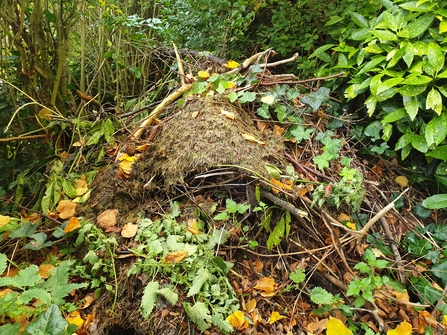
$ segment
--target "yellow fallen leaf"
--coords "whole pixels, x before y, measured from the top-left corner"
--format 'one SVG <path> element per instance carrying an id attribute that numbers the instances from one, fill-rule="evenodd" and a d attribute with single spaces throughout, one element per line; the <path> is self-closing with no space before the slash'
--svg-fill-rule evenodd
<path id="1" fill-rule="evenodd" d="M 279 314 L 278 312 L 274 311 L 271 314 L 271 315 L 269 319 L 269 324 L 272 324 L 277 321 L 283 319 L 287 317 L 284 316 Z"/>
<path id="2" fill-rule="evenodd" d="M 143 152 L 147 150 L 149 148 L 149 144 L 147 143 L 140 145 L 135 147 L 135 150 L 139 152 Z"/>
<path id="3" fill-rule="evenodd" d="M 348 215 L 344 213 L 341 213 L 338 217 L 338 221 L 340 222 L 351 221 L 351 217 Z"/>
<path id="4" fill-rule="evenodd" d="M 328 321 L 326 331 L 326 335 L 352 335 L 352 331 L 344 325 L 342 321 L 336 318 L 330 318 Z"/>
<path id="5" fill-rule="evenodd" d="M 105 229 L 116 225 L 116 219 L 119 212 L 117 209 L 108 209 L 99 214 L 97 218 L 97 222 L 100 227 Z"/>
<path id="6" fill-rule="evenodd" d="M 133 161 L 124 160 L 119 163 L 119 167 L 124 173 L 129 174 L 131 173 L 132 169 Z"/>
<path id="7" fill-rule="evenodd" d="M 399 176 L 395 178 L 395 180 L 400 186 L 404 187 L 408 186 L 408 181 L 407 177 L 403 176 Z"/>
<path id="8" fill-rule="evenodd" d="M 80 147 L 85 145 L 87 141 L 86 140 L 85 138 L 81 138 L 80 140 L 73 143 L 72 146 L 75 147 Z"/>
<path id="9" fill-rule="evenodd" d="M 80 315 L 79 311 L 72 311 L 74 312 L 70 312 L 66 318 L 66 320 L 69 322 L 67 323 L 73 324 L 79 327 L 84 323 L 84 321 Z"/>
<path id="10" fill-rule="evenodd" d="M 227 82 L 227 89 L 230 89 L 236 86 L 236 83 L 232 81 L 228 81 L 230 82 Z"/>
<path id="11" fill-rule="evenodd" d="M 230 69 L 232 69 L 237 68 L 240 64 L 238 62 L 231 60 L 230 61 L 229 60 L 225 66 Z"/>
<path id="12" fill-rule="evenodd" d="M 163 261 L 164 265 L 166 263 L 178 263 L 188 256 L 188 252 L 186 251 L 178 251 L 174 252 L 168 252 L 165 257 Z"/>
<path id="13" fill-rule="evenodd" d="M 388 331 L 387 334 L 388 335 L 411 335 L 412 331 L 412 325 L 406 321 L 403 321 L 394 329 Z"/>
<path id="14" fill-rule="evenodd" d="M 200 231 L 197 220 L 196 218 L 189 218 L 187 222 L 187 230 L 191 233 L 195 235 L 199 234 Z"/>
<path id="15" fill-rule="evenodd" d="M 255 299 L 251 299 L 246 303 L 245 308 L 247 313 L 249 313 L 253 312 L 253 311 L 256 307 L 257 303 Z"/>
<path id="16" fill-rule="evenodd" d="M 276 99 L 272 96 L 274 95 L 266 95 L 261 98 L 261 102 L 265 103 L 269 105 L 271 105 L 275 100 Z"/>
<path id="17" fill-rule="evenodd" d="M 356 229 L 356 224 L 352 222 L 348 222 L 347 221 L 346 226 L 352 230 L 356 230 L 357 228 Z"/>
<path id="18" fill-rule="evenodd" d="M 249 141 L 250 142 L 257 143 L 263 145 L 267 144 L 266 143 L 262 141 L 255 138 L 256 137 L 252 135 L 247 133 L 241 133 L 241 134 L 245 140 Z"/>
<path id="19" fill-rule="evenodd" d="M 88 188 L 87 183 L 85 179 L 85 174 L 83 179 L 82 177 L 79 179 L 75 180 L 75 186 L 76 194 L 77 196 L 81 196 L 85 194 L 87 192 Z"/>
<path id="20" fill-rule="evenodd" d="M 41 277 L 42 278 L 46 279 L 49 278 L 49 273 L 53 266 L 52 264 L 41 264 L 39 267 L 38 273 Z"/>
<path id="21" fill-rule="evenodd" d="M 260 291 L 267 292 L 273 292 L 274 290 L 275 282 L 273 278 L 268 277 L 264 277 L 258 280 L 256 285 L 254 288 Z"/>
<path id="22" fill-rule="evenodd" d="M 70 200 L 61 200 L 56 208 L 59 213 L 59 217 L 63 219 L 66 219 L 74 216 L 76 211 L 76 203 L 75 203 Z"/>
<path id="23" fill-rule="evenodd" d="M 10 221 L 12 219 L 8 216 L 6 216 L 0 215 L 0 227 L 7 225 Z"/>
<path id="24" fill-rule="evenodd" d="M 130 238 L 135 236 L 137 232 L 138 228 L 138 226 L 137 224 L 127 223 L 123 228 L 121 231 L 121 235 L 125 238 Z"/>
<path id="25" fill-rule="evenodd" d="M 394 290 L 392 293 L 398 300 L 406 302 L 410 302 L 410 298 L 408 293 L 407 290 L 405 290 L 401 292 Z"/>
<path id="26" fill-rule="evenodd" d="M 248 327 L 248 321 L 246 320 L 243 312 L 239 310 L 237 310 L 226 318 L 226 319 L 230 324 L 232 327 L 238 330 L 242 330 Z"/>
<path id="27" fill-rule="evenodd" d="M 52 115 L 52 111 L 47 108 L 42 108 L 38 113 L 39 118 L 44 119 L 49 121 L 51 120 L 53 116 Z"/>
<path id="28" fill-rule="evenodd" d="M 200 78 L 205 80 L 209 78 L 210 76 L 210 74 L 206 71 L 204 71 L 202 70 L 198 72 L 198 77 L 200 77 Z"/>
<path id="29" fill-rule="evenodd" d="M 119 158 L 119 161 L 123 161 L 134 162 L 135 160 L 135 156 L 130 156 L 126 153 L 122 154 Z"/>
<path id="30" fill-rule="evenodd" d="M 442 319 L 442 324 L 445 326 L 447 326 L 447 315 L 444 315 Z"/>
<path id="31" fill-rule="evenodd" d="M 75 217 L 71 217 L 69 220 L 67 225 L 64 229 L 64 233 L 68 233 L 73 231 L 81 227 L 79 219 Z"/>

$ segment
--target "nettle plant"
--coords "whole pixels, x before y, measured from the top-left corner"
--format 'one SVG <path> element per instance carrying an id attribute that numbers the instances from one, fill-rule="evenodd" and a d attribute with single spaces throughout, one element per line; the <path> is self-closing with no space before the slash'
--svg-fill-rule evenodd
<path id="1" fill-rule="evenodd" d="M 356 26 L 346 33 L 338 45 L 328 44 L 317 49 L 311 56 L 316 57 L 330 64 L 332 72 L 343 70 L 348 73 L 349 85 L 345 91 L 346 98 L 353 99 L 362 94 L 366 97 L 365 103 L 368 115 L 373 118 L 371 124 L 365 128 L 365 134 L 372 134 L 373 147 L 380 148 L 382 152 L 387 148 L 391 138 L 397 139 L 393 150 L 400 150 L 402 159 L 406 158 L 413 149 L 423 153 L 428 160 L 435 158 L 447 161 L 447 144 L 445 140 L 447 133 L 447 115 L 444 105 L 447 95 L 447 65 L 445 61 L 445 53 L 447 49 L 447 2 L 438 0 L 434 1 L 423 0 L 406 2 L 385 0 L 383 3 L 386 9 L 377 17 L 367 18 L 356 12 L 349 13 Z"/>

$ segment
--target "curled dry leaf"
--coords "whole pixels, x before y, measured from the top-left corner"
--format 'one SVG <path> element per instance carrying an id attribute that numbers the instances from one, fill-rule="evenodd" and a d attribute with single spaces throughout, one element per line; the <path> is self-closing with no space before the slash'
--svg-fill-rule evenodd
<path id="1" fill-rule="evenodd" d="M 223 115 L 227 118 L 233 120 L 235 119 L 235 114 L 233 112 L 229 112 L 225 110 L 222 109 L 220 110 L 222 115 Z"/>
<path id="2" fill-rule="evenodd" d="M 100 227 L 105 229 L 116 225 L 116 219 L 119 212 L 117 209 L 108 209 L 99 214 L 97 218 L 97 222 Z"/>
<path id="3" fill-rule="evenodd" d="M 266 145 L 266 142 L 264 142 L 258 139 L 253 135 L 246 133 L 241 133 L 241 134 L 245 140 L 253 143 L 257 143 L 262 145 Z"/>
<path id="4" fill-rule="evenodd" d="M 85 309 L 85 308 L 89 307 L 94 300 L 94 293 L 89 293 L 84 297 L 83 302 L 81 308 L 81 309 Z"/>
<path id="5" fill-rule="evenodd" d="M 70 200 L 61 200 L 56 208 L 59 213 L 59 217 L 62 219 L 66 219 L 74 216 L 76 211 L 76 203 L 75 203 Z"/>
<path id="6" fill-rule="evenodd" d="M 75 180 L 75 186 L 76 194 L 77 196 L 81 196 L 85 194 L 86 193 L 88 189 L 86 180 L 85 179 L 85 175 L 83 175 L 84 178 L 80 177 L 82 178 Z"/>
<path id="7" fill-rule="evenodd" d="M 131 238 L 135 236 L 137 232 L 138 228 L 138 226 L 137 224 L 127 223 L 123 228 L 121 232 L 121 235 L 126 238 Z"/>
<path id="8" fill-rule="evenodd" d="M 388 335 L 411 335 L 412 333 L 412 325 L 406 321 L 403 321 L 394 329 L 388 331 L 387 334 Z M 426 332 L 425 331 L 424 329 L 422 333 Z"/>
<path id="9" fill-rule="evenodd" d="M 67 225 L 64 229 L 64 233 L 68 233 L 73 231 L 81 227 L 79 219 L 75 217 L 71 217 L 69 220 Z"/>
<path id="10" fill-rule="evenodd" d="M 233 60 L 228 61 L 226 64 L 223 65 L 229 69 L 233 69 L 238 67 L 240 64 L 237 62 Z"/>
<path id="11" fill-rule="evenodd" d="M 197 219 L 193 218 L 189 218 L 187 222 L 187 230 L 191 233 L 195 235 L 199 234 L 200 231 L 198 225 Z"/>
<path id="12" fill-rule="evenodd" d="M 257 303 L 255 299 L 250 299 L 246 304 L 245 308 L 247 313 L 249 313 L 253 312 L 253 311 L 256 307 Z"/>
<path id="13" fill-rule="evenodd" d="M 163 261 L 164 265 L 166 263 L 178 263 L 188 256 L 188 252 L 186 251 L 177 251 L 173 252 L 168 252 L 165 257 Z"/>
<path id="14" fill-rule="evenodd" d="M 277 125 L 274 125 L 273 128 L 273 134 L 276 135 L 283 135 L 285 131 L 285 128 L 281 127 Z"/>

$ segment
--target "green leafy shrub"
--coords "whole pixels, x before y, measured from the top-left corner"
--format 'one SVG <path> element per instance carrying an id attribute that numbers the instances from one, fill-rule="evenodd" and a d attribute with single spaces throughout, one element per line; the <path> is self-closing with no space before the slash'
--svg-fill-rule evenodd
<path id="1" fill-rule="evenodd" d="M 447 115 L 443 106 L 447 95 L 447 67 L 445 61 L 447 22 L 446 2 L 440 1 L 384 1 L 386 9 L 376 17 L 362 15 L 356 12 L 351 12 L 351 20 L 357 25 L 352 29 L 345 32 L 338 45 L 328 44 L 317 49 L 312 55 L 331 65 L 331 71 L 336 72 L 343 70 L 348 73 L 349 85 L 345 91 L 346 98 L 353 99 L 362 94 L 366 98 L 365 103 L 368 115 L 372 117 L 370 127 L 371 141 L 378 143 L 395 141 L 394 150 L 400 150 L 402 159 L 406 158 L 414 148 L 429 160 L 435 158 L 447 160 L 447 144 L 445 140 L 447 133 Z"/>

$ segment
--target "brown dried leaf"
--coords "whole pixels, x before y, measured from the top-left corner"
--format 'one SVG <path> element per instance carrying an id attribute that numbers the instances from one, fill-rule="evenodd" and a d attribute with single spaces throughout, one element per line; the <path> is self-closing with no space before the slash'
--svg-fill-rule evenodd
<path id="1" fill-rule="evenodd" d="M 264 131 L 269 128 L 269 123 L 265 121 L 257 121 L 256 125 L 258 130 L 262 133 L 266 132 Z"/>
<path id="2" fill-rule="evenodd" d="M 186 251 L 178 251 L 174 252 L 168 252 L 165 257 L 163 261 L 164 265 L 166 263 L 178 263 L 188 256 L 188 252 Z"/>
<path id="3" fill-rule="evenodd" d="M 273 134 L 276 135 L 283 135 L 285 131 L 285 128 L 281 127 L 277 125 L 274 125 L 273 128 Z"/>
<path id="4" fill-rule="evenodd" d="M 56 208 L 59 213 L 59 217 L 62 219 L 66 219 L 74 216 L 76 211 L 76 203 L 75 203 L 70 200 L 61 200 Z"/>
<path id="5" fill-rule="evenodd" d="M 135 236 L 137 232 L 138 228 L 138 226 L 137 224 L 127 223 L 123 228 L 121 232 L 121 235 L 125 238 L 131 238 Z"/>
<path id="6" fill-rule="evenodd" d="M 197 220 L 194 218 L 189 218 L 187 222 L 187 230 L 191 233 L 195 235 L 199 234 L 200 230 L 199 229 Z"/>
<path id="7" fill-rule="evenodd" d="M 275 282 L 273 278 L 268 277 L 264 277 L 258 280 L 256 285 L 254 288 L 260 291 L 267 292 L 273 292 L 274 290 Z"/>
<path id="8" fill-rule="evenodd" d="M 94 293 L 89 293 L 84 297 L 82 305 L 82 306 L 79 308 L 84 309 L 90 306 L 94 300 Z"/>
<path id="9" fill-rule="evenodd" d="M 100 227 L 105 229 L 116 225 L 116 219 L 119 212 L 118 209 L 108 209 L 99 214 L 97 218 L 97 222 Z"/>
<path id="10" fill-rule="evenodd" d="M 256 138 L 255 136 L 248 133 L 241 133 L 241 134 L 245 140 L 250 142 L 259 144 L 264 145 L 267 143 Z"/>

